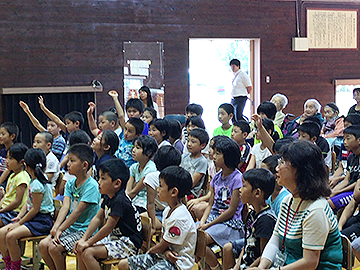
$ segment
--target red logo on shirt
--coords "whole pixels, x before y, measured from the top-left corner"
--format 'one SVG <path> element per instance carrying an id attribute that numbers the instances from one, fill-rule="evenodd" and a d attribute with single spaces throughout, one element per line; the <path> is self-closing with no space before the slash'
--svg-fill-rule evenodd
<path id="1" fill-rule="evenodd" d="M 174 226 L 169 229 L 169 233 L 170 233 L 172 237 L 179 236 L 180 236 L 181 232 L 181 230 L 177 227 Z"/>

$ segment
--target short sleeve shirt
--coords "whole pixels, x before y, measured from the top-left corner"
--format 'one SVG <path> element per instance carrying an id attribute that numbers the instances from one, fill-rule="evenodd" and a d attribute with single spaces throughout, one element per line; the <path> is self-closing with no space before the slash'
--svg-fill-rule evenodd
<path id="1" fill-rule="evenodd" d="M 69 228 L 70 232 L 77 231 L 86 231 L 87 228 L 92 218 L 96 215 L 100 208 L 100 201 L 101 197 L 98 184 L 94 178 L 90 177 L 79 187 L 76 187 L 76 178 L 71 179 L 66 182 L 64 196 L 70 197 L 71 201 L 70 210 L 67 217 L 74 211 L 80 202 L 85 202 L 89 204 L 79 217 Z"/>
<path id="2" fill-rule="evenodd" d="M 213 133 L 213 137 L 220 135 L 223 135 L 228 137 L 231 138 L 231 134 L 233 129 L 233 125 L 231 125 L 229 129 L 225 130 L 221 127 L 223 126 L 217 127 L 219 128 L 214 129 Z"/>
<path id="3" fill-rule="evenodd" d="M 124 137 L 124 131 L 123 129 L 119 136 L 120 142 L 119 141 L 119 146 L 115 154 L 116 157 L 123 160 L 126 164 L 129 167 L 137 161 L 133 161 L 132 152 L 134 140 L 129 141 L 125 140 Z"/>
<path id="4" fill-rule="evenodd" d="M 200 181 L 198 182 L 196 186 L 192 188 L 191 192 L 195 194 L 193 195 L 199 196 L 200 194 L 201 189 L 205 180 L 205 176 L 208 168 L 208 163 L 206 159 L 203 155 L 197 158 L 191 158 L 191 152 L 190 154 L 189 152 L 182 155 L 181 166 L 183 168 L 187 170 L 191 175 L 192 177 L 195 172 L 204 174 Z"/>
<path id="5" fill-rule="evenodd" d="M 16 174 L 12 173 L 8 179 L 6 189 L 5 197 L 3 202 L 2 207 L 3 208 L 10 204 L 10 202 L 14 201 L 16 198 L 16 190 L 19 185 L 24 184 L 28 187 L 30 183 L 30 177 L 28 173 L 24 170 Z M 15 207 L 14 211 L 19 212 L 23 206 L 26 202 L 28 197 L 28 193 L 27 190 L 24 194 L 21 204 L 16 208 Z"/>
<path id="6" fill-rule="evenodd" d="M 53 192 L 52 187 L 50 183 L 44 184 L 43 184 L 37 179 L 30 181 L 29 194 L 27 202 L 27 206 L 28 212 L 33 206 L 33 194 L 35 193 L 39 193 L 43 194 L 43 196 L 40 208 L 40 213 L 46 213 L 44 214 L 50 213 L 54 211 L 53 198 Z"/>
<path id="7" fill-rule="evenodd" d="M 50 151 L 47 155 L 46 158 L 46 166 L 45 173 L 54 173 L 52 178 L 50 179 L 49 179 L 53 188 L 55 188 L 57 179 L 58 179 L 60 172 L 60 165 L 59 161 L 55 155 Z"/>
<path id="8" fill-rule="evenodd" d="M 63 136 L 60 134 L 61 135 L 54 139 L 52 146 L 52 152 L 57 155 L 60 156 L 62 155 L 66 148 L 66 142 Z"/>
<path id="9" fill-rule="evenodd" d="M 159 178 L 160 172 L 158 171 L 154 171 L 156 172 L 152 172 L 146 175 L 144 181 L 143 181 L 145 185 L 149 185 L 148 186 L 156 191 L 159 186 Z M 156 195 L 155 202 L 156 211 L 157 210 L 161 210 L 162 212 L 167 205 L 165 202 L 161 202 Z"/>
<path id="10" fill-rule="evenodd" d="M 354 153 L 351 153 L 348 158 L 347 163 L 347 171 L 350 172 L 350 178 L 349 185 L 357 181 L 359 178 L 360 177 L 359 172 L 360 168 L 359 167 L 359 163 L 360 155 L 356 156 L 355 157 Z"/>
<path id="11" fill-rule="evenodd" d="M 232 91 L 232 97 L 245 96 L 247 96 L 248 92 L 246 87 L 252 86 L 252 84 L 250 78 L 248 74 L 240 70 L 238 70 L 235 74 L 232 83 L 233 88 Z"/>
<path id="12" fill-rule="evenodd" d="M 107 195 L 105 195 L 101 208 L 103 208 L 105 213 L 105 220 L 107 221 L 110 216 L 119 217 L 118 222 L 115 227 L 111 233 L 111 240 L 116 240 L 123 236 L 129 237 L 130 239 L 137 248 L 140 248 L 142 244 L 142 238 L 141 234 L 142 228 L 140 215 L 135 206 L 131 202 L 129 197 L 125 194 L 124 190 L 119 190 L 112 199 Z"/>
<path id="13" fill-rule="evenodd" d="M 148 174 L 156 171 L 156 167 L 155 163 L 151 160 L 149 160 L 142 171 L 140 172 L 139 173 L 139 168 L 140 164 L 138 162 L 134 164 L 130 167 L 130 176 L 134 177 L 136 184 L 143 178 Z M 134 205 L 142 207 L 146 209 L 147 207 L 147 198 L 146 187 L 144 187 L 133 199 L 133 201 Z"/>
<path id="14" fill-rule="evenodd" d="M 169 215 L 170 207 L 166 207 L 163 213 L 163 239 L 169 243 L 170 243 L 170 249 L 178 253 L 178 259 L 176 262 L 178 269 L 187 270 L 192 270 L 194 263 L 194 258 L 197 235 L 196 227 L 193 219 L 185 205 L 180 205 Z"/>
<path id="15" fill-rule="evenodd" d="M 261 165 L 263 160 L 268 157 L 272 155 L 270 151 L 267 147 L 265 149 L 261 149 L 261 143 L 254 145 L 252 149 L 251 150 L 251 154 L 255 156 L 256 164 L 256 168 L 260 168 Z"/>

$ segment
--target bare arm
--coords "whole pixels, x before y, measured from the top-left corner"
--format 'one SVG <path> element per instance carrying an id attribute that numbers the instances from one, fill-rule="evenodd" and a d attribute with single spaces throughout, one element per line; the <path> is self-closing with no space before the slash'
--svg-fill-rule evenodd
<path id="1" fill-rule="evenodd" d="M 135 180 L 133 176 L 130 176 L 130 177 L 126 186 L 126 191 L 125 189 L 126 194 L 129 194 L 133 188 L 135 184 Z"/>
<path id="2" fill-rule="evenodd" d="M 118 118 L 119 124 L 123 130 L 125 127 L 125 116 L 124 111 L 120 103 L 118 97 L 118 93 L 114 90 L 112 90 L 107 93 L 113 98 L 113 100 L 118 114 Z"/>
<path id="3" fill-rule="evenodd" d="M 27 185 L 25 184 L 20 184 L 16 189 L 16 196 L 15 200 L 11 201 L 7 206 L 1 209 L 0 208 L 0 213 L 3 212 L 7 212 L 16 209 L 21 203 L 23 199 L 25 192 L 27 189 Z"/>
<path id="4" fill-rule="evenodd" d="M 246 171 L 247 171 L 256 167 L 256 162 L 255 155 L 251 155 L 251 157 L 247 167 L 246 166 Z"/>
<path id="5" fill-rule="evenodd" d="M 156 192 L 153 188 L 146 184 L 147 196 L 147 212 L 152 222 L 152 228 L 154 229 L 156 228 L 155 223 L 156 225 L 156 217 L 155 204 Z"/>
<path id="6" fill-rule="evenodd" d="M 33 198 L 33 207 L 20 219 L 19 224 L 21 225 L 29 221 L 31 221 L 40 210 L 43 194 L 41 193 L 34 193 L 32 194 Z"/>
<path id="7" fill-rule="evenodd" d="M 145 177 L 144 177 L 134 186 L 136 187 L 132 188 L 128 194 L 131 199 L 133 199 L 141 190 L 145 188 L 145 184 L 143 182 Z"/>
<path id="8" fill-rule="evenodd" d="M 192 177 L 193 183 L 193 187 L 195 187 L 202 178 L 204 175 L 204 173 L 201 173 L 195 172 Z"/>
<path id="9" fill-rule="evenodd" d="M 247 86 L 249 87 L 246 87 L 248 94 L 252 94 L 251 93 L 253 89 L 253 87 L 251 86 Z"/>
<path id="10" fill-rule="evenodd" d="M 6 179 L 10 173 L 10 171 L 7 167 L 1 175 L 0 178 L 0 184 L 2 184 Z"/>
<path id="11" fill-rule="evenodd" d="M 32 113 L 30 110 L 29 106 L 25 102 L 21 101 L 19 103 L 20 106 L 28 116 L 30 120 L 36 129 L 40 131 L 41 132 L 46 131 L 45 127 L 41 125 L 41 124 L 38 120 Z"/>
<path id="12" fill-rule="evenodd" d="M 93 115 L 94 111 L 96 107 L 95 103 L 91 102 L 88 103 L 89 107 L 87 111 L 88 121 L 88 122 L 91 133 L 95 136 L 97 136 L 100 130 L 97 126 Z"/>
<path id="13" fill-rule="evenodd" d="M 338 225 L 339 231 L 343 231 L 342 230 L 347 221 L 354 213 L 358 204 L 356 202 L 354 198 L 352 198 L 348 205 L 345 207 L 343 211 L 339 220 Z"/>
<path id="14" fill-rule="evenodd" d="M 274 141 L 271 136 L 263 126 L 261 117 L 257 114 L 253 114 L 252 116 L 252 120 L 254 120 L 257 128 L 258 129 L 261 136 L 262 142 L 263 145 L 269 149 L 272 154 L 274 154 L 273 150 L 272 150 L 274 143 Z"/>
<path id="15" fill-rule="evenodd" d="M 151 254 L 154 253 L 158 253 L 162 254 L 163 253 L 169 248 L 170 244 L 171 243 L 169 243 L 162 238 L 160 242 L 161 243 L 159 243 L 148 250 L 147 253 Z"/>
<path id="16" fill-rule="evenodd" d="M 206 209 L 205 210 L 203 215 L 198 226 L 199 229 L 203 229 L 201 228 L 204 224 L 205 225 L 207 219 L 211 211 L 212 205 L 213 207 L 214 199 L 214 190 L 212 186 L 210 186 L 209 192 L 210 194 L 209 203 Z"/>
<path id="17" fill-rule="evenodd" d="M 52 112 L 45 106 L 43 97 L 41 96 L 37 99 L 39 99 L 39 103 L 40 107 L 49 118 L 59 126 L 62 131 L 66 133 L 66 126 L 64 122 L 62 122 L 60 118 Z"/>
<path id="18" fill-rule="evenodd" d="M 58 230 L 63 231 L 70 227 L 79 217 L 87 207 L 89 204 L 89 203 L 82 201 L 81 201 L 75 209 L 65 220 L 59 227 Z"/>

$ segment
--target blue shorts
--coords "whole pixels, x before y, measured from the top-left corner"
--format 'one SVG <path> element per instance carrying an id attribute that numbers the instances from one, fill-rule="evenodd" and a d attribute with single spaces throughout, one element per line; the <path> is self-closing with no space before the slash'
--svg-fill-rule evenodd
<path id="1" fill-rule="evenodd" d="M 244 245 L 245 239 L 243 238 L 244 239 L 240 239 L 232 241 L 230 242 L 232 243 L 233 255 L 235 259 L 239 257 L 243 247 L 244 247 Z"/>
<path id="2" fill-rule="evenodd" d="M 334 211 L 335 210 L 338 210 L 348 205 L 351 200 L 353 196 L 353 191 L 348 191 L 350 192 L 344 192 L 334 196 L 330 198 L 333 203 L 334 203 L 335 207 Z"/>
<path id="3" fill-rule="evenodd" d="M 12 211 L 11 209 L 11 211 L 0 213 L 0 218 L 1 220 L 4 224 L 5 225 L 11 224 L 12 223 L 12 219 L 18 216 L 19 213 L 15 211 Z"/>
<path id="4" fill-rule="evenodd" d="M 161 254 L 140 254 L 142 255 L 133 256 L 128 258 L 128 261 L 130 269 L 143 270 L 177 270 L 177 267 L 169 261 L 165 259 L 163 255 Z"/>

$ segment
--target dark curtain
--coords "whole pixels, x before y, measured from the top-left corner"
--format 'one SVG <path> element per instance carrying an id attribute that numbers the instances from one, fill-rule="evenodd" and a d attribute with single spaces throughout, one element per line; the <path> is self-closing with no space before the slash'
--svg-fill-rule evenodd
<path id="1" fill-rule="evenodd" d="M 34 136 L 38 131 L 32 124 L 28 117 L 19 105 L 19 101 L 24 101 L 29 105 L 30 109 L 35 116 L 46 129 L 47 117 L 43 111 L 40 108 L 38 101 L 39 94 L 26 94 L 24 95 L 4 95 L 5 103 L 5 114 L 4 116 L 5 122 L 13 122 L 19 126 L 20 132 L 17 142 L 22 142 L 31 147 Z M 88 133 L 92 138 L 88 125 L 86 112 L 87 110 L 89 101 L 94 101 L 94 93 L 63 93 L 55 94 L 43 94 L 45 105 L 49 110 L 58 115 L 63 117 L 68 113 L 72 111 L 80 111 L 83 115 L 85 121 L 82 129 Z"/>

